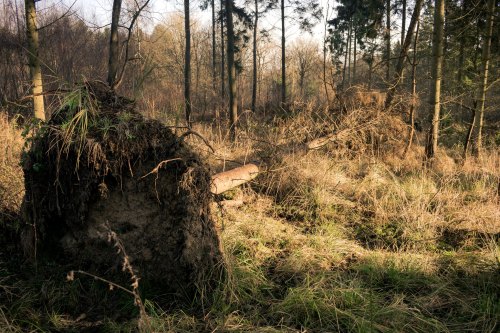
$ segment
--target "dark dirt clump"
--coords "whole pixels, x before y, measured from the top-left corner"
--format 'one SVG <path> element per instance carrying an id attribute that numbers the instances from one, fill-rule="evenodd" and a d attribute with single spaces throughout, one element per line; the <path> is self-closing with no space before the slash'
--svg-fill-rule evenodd
<path id="1" fill-rule="evenodd" d="M 102 277 L 116 278 L 125 274 L 121 270 L 123 256 L 107 241 L 110 230 L 115 232 L 123 244 L 131 262 L 143 282 L 151 283 L 169 292 L 188 294 L 209 286 L 219 278 L 222 257 L 217 234 L 210 216 L 210 174 L 208 168 L 193 151 L 160 122 L 143 118 L 134 108 L 134 102 L 115 95 L 104 83 L 86 82 L 67 96 L 60 111 L 53 115 L 48 123 L 39 130 L 33 139 L 31 149 L 25 154 L 23 162 L 26 191 L 22 211 L 26 224 L 23 234 L 23 246 L 27 254 L 41 258 L 47 257 L 75 264 L 75 269 L 84 269 Z"/>

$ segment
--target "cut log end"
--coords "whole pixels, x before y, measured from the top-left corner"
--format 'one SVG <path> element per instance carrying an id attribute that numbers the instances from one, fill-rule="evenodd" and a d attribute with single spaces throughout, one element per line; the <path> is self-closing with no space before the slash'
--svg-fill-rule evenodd
<path id="1" fill-rule="evenodd" d="M 259 169 L 257 165 L 253 164 L 249 164 L 227 171 L 219 173 L 213 176 L 212 177 L 211 189 L 211 193 L 216 194 L 220 194 L 233 188 L 239 186 L 252 180 L 259 174 Z"/>

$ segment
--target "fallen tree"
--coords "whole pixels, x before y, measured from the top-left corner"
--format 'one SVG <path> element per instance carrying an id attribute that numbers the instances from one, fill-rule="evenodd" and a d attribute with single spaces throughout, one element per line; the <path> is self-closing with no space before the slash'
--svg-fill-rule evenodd
<path id="1" fill-rule="evenodd" d="M 252 180 L 259 174 L 259 169 L 257 165 L 253 164 L 246 164 L 246 165 L 230 170 L 216 174 L 217 175 L 212 176 L 211 188 L 210 189 L 211 193 L 216 194 L 220 194 L 235 187 L 239 186 Z"/>
<path id="2" fill-rule="evenodd" d="M 30 149 L 23 158 L 26 194 L 22 210 L 26 222 L 22 237 L 24 250 L 30 257 L 49 257 L 74 267 L 114 281 L 124 274 L 120 271 L 126 259 L 144 282 L 149 283 L 170 293 L 195 293 L 215 284 L 220 278 L 222 258 L 218 237 L 210 214 L 211 180 L 209 169 L 193 151 L 169 129 L 157 121 L 145 119 L 136 111 L 134 103 L 113 93 L 105 84 L 87 82 L 68 95 L 64 105 L 37 134 Z M 108 241 L 110 233 L 116 234 L 129 256 L 124 259 Z"/>

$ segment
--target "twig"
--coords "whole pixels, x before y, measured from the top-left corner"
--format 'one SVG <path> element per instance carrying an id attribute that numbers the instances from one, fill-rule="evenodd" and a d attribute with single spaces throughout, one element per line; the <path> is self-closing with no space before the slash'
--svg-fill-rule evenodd
<path id="1" fill-rule="evenodd" d="M 173 159 L 165 160 L 160 162 L 154 169 L 147 174 L 139 178 L 139 180 L 140 180 L 154 173 L 157 174 L 158 174 L 160 168 L 172 161 L 183 160 L 180 158 L 175 158 Z"/>
<path id="2" fill-rule="evenodd" d="M 207 147 L 209 147 L 213 154 L 214 152 L 215 154 L 215 150 L 213 147 L 208 141 L 208 140 L 204 138 L 201 134 L 190 129 L 189 130 L 182 134 L 179 139 L 181 140 L 187 136 L 190 135 L 194 135 L 198 137 L 204 142 Z"/>

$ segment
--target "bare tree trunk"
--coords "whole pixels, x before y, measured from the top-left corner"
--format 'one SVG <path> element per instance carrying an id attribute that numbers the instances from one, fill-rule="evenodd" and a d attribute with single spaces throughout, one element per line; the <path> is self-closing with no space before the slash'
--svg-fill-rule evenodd
<path id="1" fill-rule="evenodd" d="M 286 97 L 286 52 L 285 45 L 286 47 L 285 26 L 285 0 L 281 0 L 281 26 L 282 30 L 281 41 L 281 69 L 282 82 L 281 89 L 281 106 L 286 109 L 287 100 Z"/>
<path id="2" fill-rule="evenodd" d="M 388 108 L 391 106 L 396 89 L 401 82 L 403 73 L 404 65 L 411 42 L 413 37 L 413 33 L 419 19 L 421 9 L 423 5 L 424 0 L 416 0 L 415 6 L 408 29 L 405 40 L 401 47 L 401 49 L 393 79 L 389 87 L 386 98 L 385 103 L 385 107 Z"/>
<path id="3" fill-rule="evenodd" d="M 35 118 L 42 120 L 46 119 L 45 113 L 43 91 L 43 85 L 41 69 L 39 57 L 39 47 L 38 32 L 36 24 L 36 8 L 34 0 L 25 0 L 26 30 L 28 45 L 28 60 L 32 84 L 33 104 L 34 114 Z"/>
<path id="4" fill-rule="evenodd" d="M 342 81 L 341 86 L 343 91 L 345 89 L 346 75 L 348 58 L 349 46 L 349 36 L 350 32 L 348 31 L 347 41 L 346 46 L 346 48 L 344 56 L 343 68 Z"/>
<path id="5" fill-rule="evenodd" d="M 352 18 L 349 23 L 348 38 L 348 59 L 347 78 L 347 84 L 349 88 L 351 85 L 351 60 L 352 40 L 352 29 L 353 27 Z"/>
<path id="6" fill-rule="evenodd" d="M 406 0 L 402 0 L 402 14 L 401 33 L 401 42 L 400 40 L 401 47 L 404 43 L 405 39 L 406 19 L 407 3 L 407 1 Z"/>
<path id="7" fill-rule="evenodd" d="M 429 105 L 429 116 L 431 119 L 431 126 L 429 130 L 425 153 L 427 160 L 431 160 L 435 155 L 438 148 L 438 141 L 440 117 L 440 100 L 442 75 L 443 53 L 444 27 L 445 0 L 435 0 L 434 20 L 433 39 L 433 50 L 431 76 L 431 87 Z"/>
<path id="8" fill-rule="evenodd" d="M 325 19 L 324 31 L 323 50 L 323 81 L 325 93 L 327 104 L 329 104 L 329 95 L 327 83 L 326 72 L 326 67 L 327 61 L 326 63 L 327 53 L 327 30 L 330 4 L 328 0 L 327 1 L 327 5 Z"/>
<path id="9" fill-rule="evenodd" d="M 257 39 L 258 23 L 259 11 L 258 4 L 258 0 L 254 0 L 255 8 L 255 16 L 254 20 L 253 39 L 253 71 L 252 94 L 251 108 L 252 112 L 256 112 L 256 107 L 257 85 Z"/>
<path id="10" fill-rule="evenodd" d="M 223 16 L 224 10 L 224 1 L 226 0 L 221 0 L 221 4 L 220 2 L 221 8 L 221 23 L 220 27 L 221 31 L 221 98 L 224 99 L 225 95 L 225 48 L 224 43 L 225 45 L 224 38 L 224 14 Z"/>
<path id="11" fill-rule="evenodd" d="M 212 85 L 213 83 L 213 90 L 215 94 L 216 86 L 216 28 L 215 7 L 215 0 L 211 0 L 212 18 L 212 70 L 213 80 Z"/>
<path id="12" fill-rule="evenodd" d="M 355 84 L 357 61 L 357 31 L 355 27 L 354 32 L 354 36 L 353 58 L 353 66 L 352 79 L 352 83 Z"/>
<path id="13" fill-rule="evenodd" d="M 401 34 L 401 40 L 400 42 L 402 48 L 405 40 L 405 38 L 406 20 L 407 10 L 407 0 L 402 0 L 402 15 Z M 405 80 L 404 79 L 404 69 L 403 67 L 403 71 L 401 74 L 401 81 Z"/>
<path id="14" fill-rule="evenodd" d="M 113 88 L 115 84 L 116 79 L 118 70 L 119 54 L 119 41 L 118 30 L 119 22 L 122 0 L 114 0 L 113 3 L 112 16 L 112 20 L 110 34 L 109 50 L 108 67 L 108 76 L 107 81 L 109 86 Z"/>
<path id="15" fill-rule="evenodd" d="M 373 65 L 373 61 L 374 60 L 370 61 L 369 65 L 368 78 L 368 90 L 371 90 L 372 85 L 372 81 Z"/>
<path id="16" fill-rule="evenodd" d="M 184 11 L 185 17 L 184 21 L 185 31 L 185 55 L 184 78 L 184 90 L 185 114 L 187 126 L 191 128 L 191 98 L 190 94 L 191 76 L 191 44 L 190 21 L 190 15 L 189 0 L 184 0 Z"/>
<path id="17" fill-rule="evenodd" d="M 390 76 L 390 70 L 391 48 L 391 2 L 390 0 L 386 0 L 386 29 L 385 33 L 386 49 L 386 70 L 385 77 L 387 84 L 389 84 Z"/>
<path id="18" fill-rule="evenodd" d="M 234 143 L 237 138 L 237 102 L 236 79 L 236 72 L 234 60 L 234 52 L 235 52 L 233 20 L 232 14 L 233 14 L 233 0 L 225 0 L 226 8 L 227 32 L 227 36 L 228 48 L 227 53 L 228 71 L 229 93 L 229 105 L 230 127 L 231 139 Z"/>
<path id="19" fill-rule="evenodd" d="M 483 39 L 482 56 L 482 68 L 477 100 L 478 102 L 478 109 L 475 114 L 474 124 L 471 138 L 473 142 L 472 143 L 473 153 L 475 157 L 481 157 L 482 151 L 482 131 L 484 119 L 485 101 L 488 79 L 492 37 L 493 29 L 493 22 L 496 0 L 488 0 L 487 10 L 488 14 L 486 26 L 486 32 Z"/>
<path id="20" fill-rule="evenodd" d="M 464 143 L 464 149 L 463 156 L 464 160 L 466 160 L 469 154 L 470 144 L 471 146 L 472 136 L 473 130 L 475 126 L 475 121 L 477 110 L 477 102 L 475 99 L 473 102 L 473 107 L 468 110 L 471 111 L 470 123 Z"/>
<path id="21" fill-rule="evenodd" d="M 413 57 L 411 65 L 412 65 L 412 70 L 411 74 L 412 78 L 412 102 L 411 102 L 409 115 L 410 129 L 407 145 L 404 152 L 403 159 L 407 154 L 411 147 L 414 135 L 415 129 L 415 113 L 417 97 L 416 90 L 416 78 L 417 56 L 417 47 L 419 32 L 420 23 L 418 19 L 417 24 L 413 46 Z"/>

